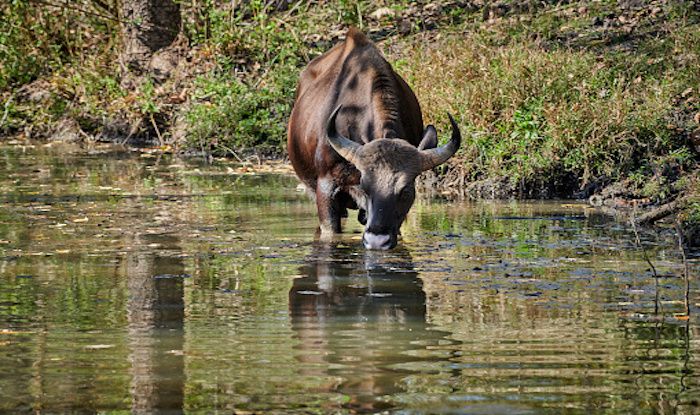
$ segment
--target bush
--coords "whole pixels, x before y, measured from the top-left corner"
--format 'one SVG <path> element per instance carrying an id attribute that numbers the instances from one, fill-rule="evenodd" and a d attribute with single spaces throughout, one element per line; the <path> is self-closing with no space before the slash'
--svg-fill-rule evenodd
<path id="1" fill-rule="evenodd" d="M 285 146 L 286 138 L 286 120 L 291 109 L 294 84 L 293 69 L 284 77 L 283 68 L 278 68 L 278 73 L 269 85 L 251 86 L 232 76 L 221 75 L 210 78 L 198 78 L 196 82 L 195 103 L 186 111 L 186 119 L 189 126 L 187 142 L 187 146 L 197 149 L 211 150 L 220 154 L 241 150 L 267 154 L 279 154 Z"/>

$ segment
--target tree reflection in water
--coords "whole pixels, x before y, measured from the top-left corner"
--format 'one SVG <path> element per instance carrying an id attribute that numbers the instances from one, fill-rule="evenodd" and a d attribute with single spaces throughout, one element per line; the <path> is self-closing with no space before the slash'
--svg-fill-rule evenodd
<path id="1" fill-rule="evenodd" d="M 153 237 L 143 236 L 135 236 L 134 245 L 136 251 L 131 254 L 127 260 L 129 297 L 127 307 L 129 342 L 132 379 L 130 388 L 132 400 L 131 413 L 182 413 L 184 390 L 184 359 L 182 353 L 184 341 L 183 331 L 184 323 L 184 298 L 183 279 L 184 266 L 181 259 L 158 255 L 147 250 L 147 246 L 153 242 Z M 176 238 L 158 236 L 158 242 L 166 248 L 178 249 Z"/>
<path id="2" fill-rule="evenodd" d="M 342 245 L 318 243 L 300 270 L 301 277 L 295 280 L 289 294 L 289 304 L 293 330 L 299 341 L 297 359 L 303 364 L 302 375 L 328 378 L 322 389 L 343 394 L 347 398 L 346 408 L 358 410 L 385 410 L 392 405 L 382 397 L 402 392 L 400 381 L 407 373 L 398 366 L 426 359 L 422 352 L 444 339 L 447 333 L 431 329 L 426 320 L 426 297 L 419 274 L 414 269 L 410 252 L 398 249 L 391 252 L 355 251 Z"/>

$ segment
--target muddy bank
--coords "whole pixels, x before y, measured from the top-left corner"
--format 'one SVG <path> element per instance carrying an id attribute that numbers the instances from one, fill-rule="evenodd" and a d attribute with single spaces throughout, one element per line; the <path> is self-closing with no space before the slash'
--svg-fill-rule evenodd
<path id="1" fill-rule="evenodd" d="M 629 180 L 624 180 L 610 185 L 588 198 L 589 203 L 605 213 L 634 226 L 657 226 L 666 228 L 673 227 L 687 245 L 694 247 L 700 246 L 700 224 L 697 220 L 697 209 L 700 198 L 698 194 L 691 191 L 674 191 L 675 182 L 665 187 L 660 196 L 664 196 L 655 200 L 640 193 L 639 189 Z M 693 174 L 690 178 L 696 178 L 698 174 Z"/>
<path id="2" fill-rule="evenodd" d="M 698 171 L 680 172 L 671 168 L 659 173 L 643 183 L 630 179 L 615 181 L 602 179 L 581 188 L 576 177 L 570 177 L 566 180 L 555 180 L 548 181 L 544 178 L 534 182 L 516 182 L 508 177 L 498 177 L 479 180 L 469 180 L 466 176 L 461 161 L 447 163 L 445 168 L 424 173 L 416 181 L 417 189 L 424 195 L 452 200 L 562 199 L 576 199 L 585 201 L 605 214 L 613 217 L 620 221 L 640 227 L 674 228 L 680 234 L 685 244 L 692 247 L 700 247 L 700 222 L 697 218 L 697 211 L 700 204 L 700 196 L 693 190 L 697 188 Z M 651 186 L 656 190 L 654 194 L 648 194 Z"/>

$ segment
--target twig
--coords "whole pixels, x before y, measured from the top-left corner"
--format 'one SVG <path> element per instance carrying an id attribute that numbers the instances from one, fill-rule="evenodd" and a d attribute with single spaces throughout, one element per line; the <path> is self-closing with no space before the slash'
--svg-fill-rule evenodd
<path id="1" fill-rule="evenodd" d="M 131 138 L 135 133 L 137 128 L 134 128 L 132 124 L 132 126 L 129 132 L 125 138 L 120 142 L 120 145 L 126 145 L 126 144 Z M 139 124 L 141 123 L 139 120 Z"/>
<path id="2" fill-rule="evenodd" d="M 241 163 L 245 163 L 244 160 L 239 157 L 235 151 L 225 145 L 219 144 L 220 147 L 229 152 Z"/>
<path id="3" fill-rule="evenodd" d="M 685 304 L 685 316 L 686 316 L 684 329 L 685 333 L 684 349 L 683 368 L 682 374 L 680 378 L 681 389 L 679 394 L 687 389 L 687 385 L 685 383 L 685 379 L 688 373 L 690 373 L 688 368 L 690 360 L 690 293 L 689 270 L 685 249 L 684 236 L 681 226 L 678 220 L 675 221 L 675 226 L 678 237 L 679 248 L 683 261 L 684 270 L 683 271 L 685 286 L 684 298 Z"/>
<path id="4" fill-rule="evenodd" d="M 116 16 L 117 14 L 110 6 L 110 5 L 101 0 L 92 0 L 91 3 L 92 4 L 96 5 L 100 8 L 105 11 L 111 16 Z"/>
<path id="5" fill-rule="evenodd" d="M 112 16 L 99 13 L 92 11 L 86 10 L 82 8 L 74 6 L 69 5 L 68 1 L 61 3 L 55 3 L 50 1 L 42 0 L 30 0 L 31 3 L 36 3 L 42 5 L 53 7 L 61 8 L 65 9 L 79 12 L 88 15 L 122 23 L 131 23 L 131 22 Z"/>
<path id="6" fill-rule="evenodd" d="M 257 154 L 254 154 L 247 157 L 246 158 L 246 162 L 249 160 L 253 159 L 257 159 L 257 163 L 259 167 L 260 166 L 262 165 L 262 161 L 261 157 Z"/>
<path id="7" fill-rule="evenodd" d="M 141 26 L 145 26 L 147 25 L 138 24 L 134 21 L 126 20 L 115 17 L 83 9 L 83 8 L 72 6 L 66 1 L 62 3 L 56 3 L 45 0 L 29 0 L 31 2 L 51 7 L 61 8 L 78 12 L 87 15 L 104 19 L 113 21 L 124 24 Z M 154 28 L 159 30 L 177 34 L 180 31 L 161 26 L 152 24 L 148 24 L 147 28 Z"/>
<path id="8" fill-rule="evenodd" d="M 675 226 L 678 237 L 678 246 L 682 257 L 684 269 L 683 272 L 685 284 L 685 308 L 686 316 L 690 316 L 690 304 L 689 293 L 690 289 L 689 276 L 689 268 L 685 250 L 684 235 L 680 223 L 676 220 Z"/>
<path id="9" fill-rule="evenodd" d="M 10 96 L 4 105 L 4 113 L 2 118 L 0 121 L 0 127 L 2 127 L 6 120 L 8 116 L 9 110 L 9 106 L 11 102 L 14 97 L 14 93 L 13 95 L 10 95 Z"/>
<path id="10" fill-rule="evenodd" d="M 159 141 L 160 146 L 163 147 L 165 146 L 163 139 L 155 121 L 153 114 L 151 112 L 150 116 L 150 120 L 154 128 Z"/>
<path id="11" fill-rule="evenodd" d="M 658 316 L 659 310 L 659 280 L 657 272 L 653 264 L 649 258 L 647 254 L 646 250 L 642 244 L 637 230 L 635 217 L 636 209 L 636 205 L 635 205 L 630 222 L 635 235 L 635 241 L 637 245 L 641 250 L 644 258 L 651 268 L 653 275 L 655 283 L 655 304 L 654 314 Z"/>
<path id="12" fill-rule="evenodd" d="M 290 17 L 293 12 L 303 3 L 306 1 L 304 0 L 300 0 L 292 7 L 290 8 L 282 19 L 283 20 L 285 20 Z"/>
<path id="13" fill-rule="evenodd" d="M 211 154 L 205 151 L 204 144 L 204 139 L 203 141 L 200 137 L 200 146 L 202 154 L 203 159 L 206 164 L 211 164 L 212 159 Z"/>
<path id="14" fill-rule="evenodd" d="M 653 264 L 650 260 L 644 247 L 641 242 L 638 231 L 636 225 L 637 221 L 635 220 L 636 214 L 636 205 L 632 213 L 631 221 L 632 228 L 635 235 L 635 240 L 637 245 L 642 251 L 644 259 L 648 263 L 652 270 L 654 277 L 657 278 L 658 276 L 655 268 Z"/>
<path id="15" fill-rule="evenodd" d="M 665 204 L 649 212 L 643 214 L 636 218 L 635 221 L 638 224 L 643 225 L 652 224 L 655 222 L 673 214 L 682 208 L 687 198 L 682 197 L 670 202 Z"/>
<path id="16" fill-rule="evenodd" d="M 360 2 L 356 2 L 356 9 L 359 22 L 359 29 L 362 30 L 364 29 L 363 19 L 362 18 L 362 14 L 360 6 Z"/>
<path id="17" fill-rule="evenodd" d="M 86 141 L 87 142 L 89 143 L 94 141 L 94 137 L 86 133 L 80 126 L 81 125 L 77 125 L 77 129 L 78 133 L 84 137 Z"/>

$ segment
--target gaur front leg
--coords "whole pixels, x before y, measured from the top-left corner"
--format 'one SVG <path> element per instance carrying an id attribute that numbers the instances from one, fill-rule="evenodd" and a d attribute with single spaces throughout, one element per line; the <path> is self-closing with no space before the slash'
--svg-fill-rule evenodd
<path id="1" fill-rule="evenodd" d="M 331 235 L 341 232 L 341 220 L 343 208 L 339 204 L 337 196 L 338 188 L 332 179 L 326 178 L 319 178 L 317 182 L 316 191 L 316 201 L 321 231 L 321 235 Z"/>

